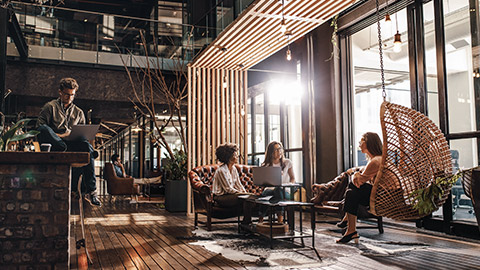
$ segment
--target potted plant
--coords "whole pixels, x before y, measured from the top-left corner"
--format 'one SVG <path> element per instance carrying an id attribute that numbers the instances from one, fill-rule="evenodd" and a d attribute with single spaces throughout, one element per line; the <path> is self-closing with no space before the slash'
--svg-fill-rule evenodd
<path id="1" fill-rule="evenodd" d="M 0 151 L 7 151 L 9 143 L 14 142 L 20 141 L 26 139 L 36 136 L 39 132 L 35 130 L 31 130 L 27 132 L 19 134 L 17 134 L 18 132 L 17 131 L 21 130 L 26 124 L 32 120 L 33 119 L 24 119 L 20 120 L 7 130 L 5 130 L 3 124 L 2 126 L 0 140 Z M 4 118 L 3 113 L 1 116 L 3 120 Z"/>
<path id="2" fill-rule="evenodd" d="M 166 158 L 163 165 L 165 173 L 165 207 L 167 211 L 172 212 L 187 212 L 187 183 L 186 179 L 187 171 L 187 156 L 185 152 L 181 150 L 175 149 L 173 152 L 173 158 L 166 154 Z"/>

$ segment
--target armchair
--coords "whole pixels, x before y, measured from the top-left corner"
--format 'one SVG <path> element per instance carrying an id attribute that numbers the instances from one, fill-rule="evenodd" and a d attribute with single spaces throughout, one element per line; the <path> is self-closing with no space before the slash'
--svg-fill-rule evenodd
<path id="1" fill-rule="evenodd" d="M 312 187 L 313 197 L 311 200 L 317 212 L 324 214 L 332 214 L 340 218 L 344 217 L 343 204 L 344 195 L 348 185 L 349 177 L 347 173 L 342 173 L 334 179 L 326 183 L 320 184 L 313 184 Z M 383 225 L 383 221 L 382 217 L 376 216 L 368 212 L 368 207 L 360 205 L 359 207 L 358 216 L 359 219 L 367 219 L 372 218 L 376 220 L 378 226 L 357 226 L 357 228 L 378 228 L 380 233 L 384 233 Z M 320 220 L 315 222 L 321 222 Z"/>
<path id="2" fill-rule="evenodd" d="M 219 206 L 213 199 L 212 190 L 212 185 L 214 173 L 218 169 L 219 165 L 215 164 L 216 165 L 209 165 L 199 166 L 191 170 L 188 175 L 192 188 L 193 193 L 195 217 L 194 223 L 196 228 L 200 222 L 205 224 L 210 232 L 212 223 L 232 223 L 232 221 L 225 221 L 227 219 L 237 217 L 241 214 L 238 209 L 227 208 Z M 259 195 L 262 193 L 263 188 L 259 187 L 253 185 L 251 166 L 245 165 L 238 165 L 237 163 L 236 168 L 239 174 L 240 180 L 244 186 L 247 192 L 253 193 Z M 206 222 L 199 221 L 198 216 L 200 214 L 206 216 Z M 220 221 L 212 222 L 212 218 L 219 219 L 223 219 L 224 221 Z"/>
<path id="3" fill-rule="evenodd" d="M 106 163 L 104 169 L 104 178 L 107 182 L 107 191 L 110 196 L 111 201 L 112 196 L 123 195 L 132 195 L 139 196 L 139 187 L 136 183 L 135 185 L 133 177 L 123 178 L 118 177 L 115 173 L 114 168 L 112 163 Z"/>

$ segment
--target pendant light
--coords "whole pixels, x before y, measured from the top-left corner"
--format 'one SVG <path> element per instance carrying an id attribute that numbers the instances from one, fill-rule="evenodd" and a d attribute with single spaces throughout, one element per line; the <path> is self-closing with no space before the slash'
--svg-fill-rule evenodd
<path id="1" fill-rule="evenodd" d="M 395 53 L 399 53 L 401 50 L 402 43 L 401 38 L 401 34 L 399 33 L 398 26 L 398 20 L 397 13 L 395 13 L 396 25 L 396 34 L 394 36 L 394 43 L 393 50 Z"/>

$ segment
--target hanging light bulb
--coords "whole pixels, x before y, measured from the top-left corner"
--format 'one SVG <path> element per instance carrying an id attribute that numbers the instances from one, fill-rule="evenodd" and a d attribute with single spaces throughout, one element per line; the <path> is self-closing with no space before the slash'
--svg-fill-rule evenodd
<path id="1" fill-rule="evenodd" d="M 394 36 L 394 45 L 393 50 L 396 54 L 397 53 L 401 51 L 402 40 L 401 42 L 401 35 L 397 29 L 397 33 Z"/>
<path id="2" fill-rule="evenodd" d="M 282 18 L 281 23 L 280 30 L 282 34 L 286 34 L 285 33 L 287 30 L 287 28 L 285 20 Z"/>
<path id="3" fill-rule="evenodd" d="M 385 29 L 388 29 L 386 30 L 391 31 L 392 20 L 391 19 L 389 14 L 387 13 L 385 16 Z"/>
<path id="4" fill-rule="evenodd" d="M 223 78 L 223 88 L 227 88 L 228 86 L 228 82 L 226 74 Z"/>
<path id="5" fill-rule="evenodd" d="M 291 61 L 292 58 L 291 51 L 288 46 L 286 53 L 286 59 L 289 61 Z"/>

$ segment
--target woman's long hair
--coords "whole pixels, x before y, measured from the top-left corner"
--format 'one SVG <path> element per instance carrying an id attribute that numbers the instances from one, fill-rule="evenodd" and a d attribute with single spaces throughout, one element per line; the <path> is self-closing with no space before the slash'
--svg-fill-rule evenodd
<path id="1" fill-rule="evenodd" d="M 365 141 L 367 149 L 372 156 L 380 156 L 382 155 L 383 147 L 382 143 L 377 133 L 372 132 L 368 132 L 362 135 Z M 369 159 L 368 155 L 367 154 L 367 159 Z"/>
<path id="2" fill-rule="evenodd" d="M 275 141 L 273 141 L 268 144 L 267 149 L 265 155 L 265 159 L 263 163 L 262 162 L 262 167 L 271 166 L 273 166 L 273 155 L 275 150 L 275 146 L 278 145 L 283 149 L 283 145 L 279 142 Z M 282 155 L 282 156 L 280 159 L 280 163 L 282 172 L 285 167 L 284 159 L 284 155 Z"/>

